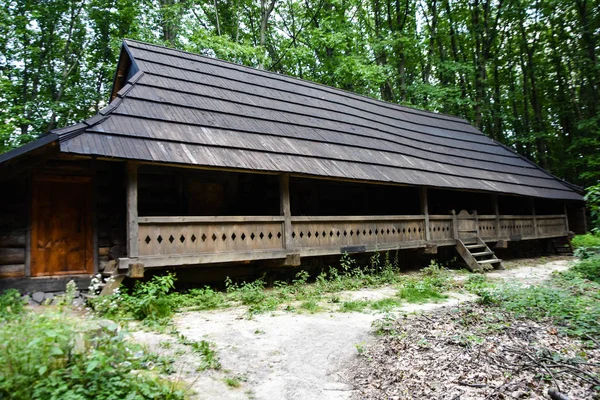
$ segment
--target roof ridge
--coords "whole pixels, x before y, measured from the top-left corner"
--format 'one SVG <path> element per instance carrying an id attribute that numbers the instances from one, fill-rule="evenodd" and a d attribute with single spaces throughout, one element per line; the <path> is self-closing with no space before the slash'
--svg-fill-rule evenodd
<path id="1" fill-rule="evenodd" d="M 124 42 L 133 42 L 148 46 L 164 49 L 189 55 L 216 62 L 227 64 L 252 71 L 252 73 L 261 75 L 262 74 L 272 75 L 278 78 L 294 80 L 318 87 L 316 88 L 330 93 L 334 92 L 338 92 L 355 97 L 360 101 L 365 101 L 374 104 L 387 106 L 387 108 L 392 108 L 418 115 L 419 113 L 428 114 L 432 117 L 444 120 L 474 126 L 464 118 L 449 114 L 432 111 L 382 100 L 371 97 L 339 88 L 285 74 L 278 73 L 273 71 L 264 70 L 233 62 L 188 51 L 157 44 L 145 42 L 133 39 L 124 39 Z M 472 132 L 472 134 L 487 136 L 481 132 Z"/>

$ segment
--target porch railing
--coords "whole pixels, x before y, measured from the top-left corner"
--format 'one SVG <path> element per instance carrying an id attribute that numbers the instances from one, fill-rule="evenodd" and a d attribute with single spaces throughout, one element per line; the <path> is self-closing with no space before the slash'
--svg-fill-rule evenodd
<path id="1" fill-rule="evenodd" d="M 451 215 L 399 215 L 395 216 L 292 216 L 287 250 L 305 255 L 334 254 L 344 250 L 353 251 L 383 250 L 397 248 L 423 247 L 426 243 L 451 245 L 455 239 L 455 218 Z M 138 217 L 138 244 L 140 257 L 153 256 L 254 252 L 286 251 L 285 228 L 285 218 L 277 216 L 235 216 L 231 217 Z M 564 236 L 567 232 L 565 215 L 533 216 L 481 215 L 476 218 L 480 236 L 487 241 L 503 239 L 514 240 Z"/>

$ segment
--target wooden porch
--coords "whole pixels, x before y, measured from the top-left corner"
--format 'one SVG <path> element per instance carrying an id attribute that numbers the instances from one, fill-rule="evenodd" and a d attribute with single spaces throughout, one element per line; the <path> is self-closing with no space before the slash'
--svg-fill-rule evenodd
<path id="1" fill-rule="evenodd" d="M 428 211 L 427 188 L 420 189 L 421 215 L 409 215 L 295 216 L 290 211 L 289 175 L 280 175 L 280 216 L 137 216 L 137 168 L 134 163 L 128 166 L 127 219 L 127 257 L 118 259 L 118 270 L 125 270 L 164 267 L 264 260 L 280 260 L 282 265 L 299 265 L 301 258 L 306 257 L 393 250 L 424 248 L 427 252 L 435 253 L 438 246 L 453 246 L 466 238 L 465 226 L 486 242 L 511 241 L 563 237 L 568 235 L 568 222 L 566 214 L 542 215 L 517 215 L 500 215 L 495 200 L 496 215 L 482 215 L 454 212 L 448 215 L 431 215 Z"/>

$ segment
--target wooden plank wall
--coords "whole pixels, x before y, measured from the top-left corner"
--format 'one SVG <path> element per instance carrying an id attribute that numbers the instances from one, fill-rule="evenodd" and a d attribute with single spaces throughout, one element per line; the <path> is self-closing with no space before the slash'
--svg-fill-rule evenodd
<path id="1" fill-rule="evenodd" d="M 3 193 L 0 197 L 0 278 L 15 277 L 23 277 L 25 274 L 25 264 L 27 232 L 28 202 L 23 200 L 27 198 L 28 186 L 28 181 L 26 177 L 22 177 L 18 179 L 3 183 Z"/>

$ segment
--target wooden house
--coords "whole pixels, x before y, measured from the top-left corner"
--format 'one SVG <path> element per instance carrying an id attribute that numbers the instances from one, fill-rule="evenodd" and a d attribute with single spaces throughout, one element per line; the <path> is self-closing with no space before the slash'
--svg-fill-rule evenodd
<path id="1" fill-rule="evenodd" d="M 500 264 L 488 244 L 567 237 L 569 231 L 585 231 L 581 189 L 554 176 L 477 130 L 463 119 L 391 104 L 302 80 L 167 48 L 129 40 L 123 43 L 109 105 L 92 118 L 70 127 L 53 130 L 31 143 L 0 156 L 0 177 L 3 187 L 0 208 L 0 288 L 15 287 L 25 290 L 61 290 L 69 278 L 82 284 L 113 259 L 114 274 L 139 276 L 147 269 L 272 260 L 285 265 L 298 265 L 304 257 L 418 248 L 434 253 L 439 246 L 454 246 L 473 269 Z"/>

